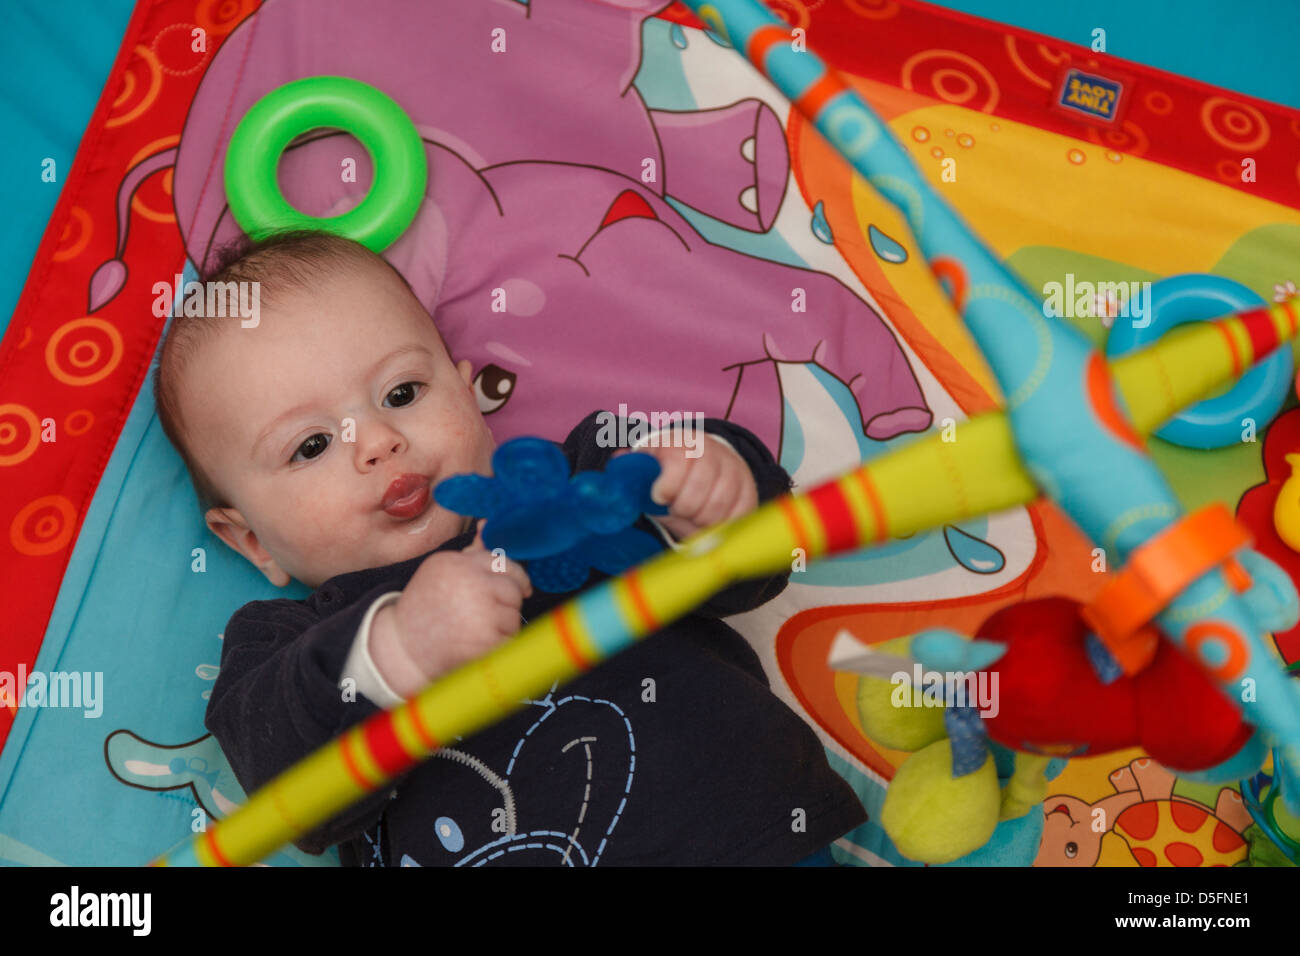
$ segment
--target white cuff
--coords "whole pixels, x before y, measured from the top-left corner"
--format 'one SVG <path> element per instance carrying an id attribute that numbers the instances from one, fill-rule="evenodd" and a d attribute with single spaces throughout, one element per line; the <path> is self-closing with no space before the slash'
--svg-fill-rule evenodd
<path id="1" fill-rule="evenodd" d="M 401 591 L 393 591 L 380 596 L 370 606 L 359 627 L 342 670 L 339 687 L 349 677 L 354 680 L 356 690 L 376 704 L 387 709 L 403 702 L 403 698 L 390 687 L 380 674 L 369 652 L 369 641 L 371 626 L 375 615 L 379 609 L 397 600 L 401 595 Z"/>
<path id="2" fill-rule="evenodd" d="M 668 546 L 673 550 L 682 550 L 683 546 L 657 521 L 655 520 L 655 516 L 645 515 L 647 519 L 655 528 Z"/>
<path id="3" fill-rule="evenodd" d="M 729 449 L 735 452 L 734 446 L 726 439 L 716 434 L 706 432 L 706 436 L 722 444 Z M 737 451 L 736 455 L 740 455 Z"/>
<path id="4" fill-rule="evenodd" d="M 660 433 L 664 429 L 656 429 L 641 437 L 628 447 L 633 449 L 640 448 L 647 446 L 651 438 Z M 710 432 L 705 432 L 706 436 L 715 440 L 734 452 L 739 456 L 734 447 L 730 442 L 720 436 Z"/>

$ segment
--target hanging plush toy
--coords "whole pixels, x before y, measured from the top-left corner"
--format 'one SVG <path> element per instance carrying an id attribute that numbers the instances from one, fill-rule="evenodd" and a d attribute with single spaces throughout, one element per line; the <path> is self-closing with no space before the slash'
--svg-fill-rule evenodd
<path id="1" fill-rule="evenodd" d="M 831 652 L 832 668 L 860 673 L 856 698 L 860 722 L 867 735 L 884 747 L 912 753 L 896 771 L 887 791 L 879 821 L 901 854 L 924 863 L 970 866 L 1031 866 L 1044 828 L 1042 813 L 1034 813 L 1046 794 L 1045 782 L 1060 773 L 1065 761 L 1013 751 L 988 737 L 980 712 L 989 712 L 994 701 L 978 687 L 978 676 L 959 688 L 943 681 L 944 675 L 930 669 L 918 681 L 919 649 L 936 641 L 931 636 L 903 637 L 865 648 L 842 631 Z M 965 657 L 997 657 L 998 649 L 973 646 Z"/>
<path id="2" fill-rule="evenodd" d="M 1153 640 L 1148 662 L 1130 676 L 1089 628 L 1084 605 L 1059 596 L 1004 607 L 985 621 L 972 640 L 941 628 L 863 648 L 840 641 L 832 651 L 831 667 L 859 672 L 858 713 L 867 735 L 888 748 L 913 752 L 890 781 L 880 823 L 903 855 L 927 863 L 952 862 L 985 846 L 1002 822 L 1021 818 L 1043 800 L 1047 759 L 1091 756 L 1138 747 L 1181 777 L 1225 783 L 1247 775 L 1263 759 L 1257 733 L 1215 683 L 1168 640 Z M 1235 556 L 1242 570 L 1240 595 L 1263 630 L 1288 629 L 1300 615 L 1300 603 L 1287 575 L 1254 551 L 1242 550 Z M 1041 814 L 1034 814 L 1023 830 L 1041 834 Z M 1013 861 L 1029 866 L 1037 846 L 1036 835 L 1025 859 Z M 916 673 L 934 677 L 916 687 Z"/>

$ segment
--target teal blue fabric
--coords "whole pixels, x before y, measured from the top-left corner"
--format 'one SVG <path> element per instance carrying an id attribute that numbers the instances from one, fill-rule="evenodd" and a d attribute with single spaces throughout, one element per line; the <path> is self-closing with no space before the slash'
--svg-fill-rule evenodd
<path id="1" fill-rule="evenodd" d="M 1091 47 L 1095 28 L 1105 30 L 1105 53 L 1294 108 L 1300 108 L 1300 72 L 1295 66 L 1296 50 L 1300 48 L 1300 9 L 1295 0 L 1253 0 L 1235 5 L 1219 0 L 1090 0 L 1086 3 L 1044 2 L 1040 0 L 931 0 L 935 5 Z"/>
<path id="2" fill-rule="evenodd" d="M 205 527 L 183 466 L 158 424 L 150 381 L 145 381 L 104 474 L 72 556 L 34 671 L 103 672 L 100 716 L 88 716 L 84 708 L 20 708 L 8 745 L 0 754 L 0 864 L 140 865 L 169 849 L 198 824 L 223 815 L 221 807 L 246 799 L 227 764 L 202 727 L 203 715 L 221 653 L 221 633 L 232 612 L 248 600 L 278 596 L 303 597 L 309 592 L 299 584 L 277 591 Z M 290 847 L 267 861 L 279 865 L 337 865 L 336 851 L 317 859 Z"/>
<path id="3" fill-rule="evenodd" d="M 829 845 L 794 865 L 797 867 L 832 867 L 840 865 L 834 861 Z"/>
<path id="4" fill-rule="evenodd" d="M 54 0 L 50 2 L 7 4 L 4 27 L 0 31 L 0 125 L 6 145 L 0 152 L 0 227 L 6 262 L 0 273 L 0 336 L 6 330 L 48 220 L 54 209 L 81 140 L 117 54 L 134 6 L 129 0 Z M 41 181 L 43 159 L 54 159 L 56 182 Z"/>

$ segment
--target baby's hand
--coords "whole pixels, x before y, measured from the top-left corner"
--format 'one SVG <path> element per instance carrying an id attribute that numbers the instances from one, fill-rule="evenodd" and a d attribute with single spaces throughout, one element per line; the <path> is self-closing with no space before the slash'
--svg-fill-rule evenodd
<path id="1" fill-rule="evenodd" d="M 677 539 L 682 540 L 707 527 L 723 522 L 752 510 L 758 502 L 757 486 L 750 468 L 737 452 L 720 442 L 706 438 L 699 443 L 696 457 L 687 456 L 692 449 L 681 447 L 646 447 L 621 450 L 615 454 L 639 452 L 651 455 L 660 463 L 661 473 L 651 488 L 651 496 L 658 503 L 668 505 L 669 515 L 654 519 Z"/>
<path id="2" fill-rule="evenodd" d="M 505 571 L 493 570 L 494 555 L 484 547 L 481 536 L 484 521 L 479 521 L 475 540 L 463 550 L 433 553 L 420 564 L 397 601 L 380 609 L 372 621 L 370 655 L 382 677 L 396 693 L 408 698 L 434 678 L 488 652 L 520 630 L 520 604 L 534 592 L 526 573 L 520 565 L 503 558 Z"/>

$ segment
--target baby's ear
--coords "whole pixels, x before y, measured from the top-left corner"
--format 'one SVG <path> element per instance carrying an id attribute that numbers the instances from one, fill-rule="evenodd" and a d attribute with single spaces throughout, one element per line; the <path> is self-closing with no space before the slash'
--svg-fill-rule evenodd
<path id="1" fill-rule="evenodd" d="M 256 536 L 238 510 L 229 508 L 212 508 L 205 513 L 205 522 L 209 529 L 227 545 L 242 555 L 260 571 L 275 587 L 285 587 L 291 579 L 270 554 L 262 548 Z"/>
<path id="2" fill-rule="evenodd" d="M 472 389 L 473 377 L 473 365 L 466 359 L 462 359 L 455 365 L 466 385 Z"/>

